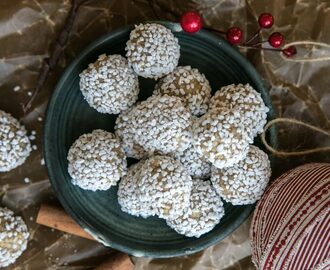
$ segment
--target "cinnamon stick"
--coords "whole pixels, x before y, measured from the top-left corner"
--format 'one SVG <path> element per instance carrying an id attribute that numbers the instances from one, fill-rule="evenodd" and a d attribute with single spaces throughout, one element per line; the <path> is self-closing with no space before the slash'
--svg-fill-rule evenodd
<path id="1" fill-rule="evenodd" d="M 69 216 L 65 213 L 65 211 L 56 207 L 51 206 L 47 205 L 41 205 L 37 218 L 37 223 L 41 225 L 56 229 L 61 231 L 88 239 L 95 240 L 92 236 L 85 231 Z"/>
<path id="2" fill-rule="evenodd" d="M 64 210 L 53 206 L 43 204 L 40 208 L 37 218 L 37 223 L 48 227 L 56 229 L 61 231 L 88 239 L 95 240 L 92 236 L 85 231 L 69 216 L 68 216 Z M 107 260 L 94 269 L 97 270 L 134 270 L 134 265 L 129 256 L 126 254 L 119 252 L 111 255 L 108 260 Z"/>

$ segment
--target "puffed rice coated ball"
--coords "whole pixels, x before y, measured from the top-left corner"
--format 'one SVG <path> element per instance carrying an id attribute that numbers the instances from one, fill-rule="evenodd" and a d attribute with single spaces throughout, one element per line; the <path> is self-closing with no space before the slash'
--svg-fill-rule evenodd
<path id="1" fill-rule="evenodd" d="M 205 114 L 207 112 L 210 99 L 211 95 L 211 88 L 209 83 L 204 74 L 200 73 L 196 68 L 192 68 L 189 66 L 180 66 L 176 68 L 175 67 L 174 71 L 164 77 L 157 83 L 155 87 L 154 94 L 161 95 L 166 94 L 170 96 L 176 96 L 180 98 L 183 102 L 191 111 L 193 115 L 198 116 Z"/>
<path id="2" fill-rule="evenodd" d="M 123 112 L 117 117 L 115 127 L 115 133 L 117 137 L 121 139 L 123 148 L 125 152 L 127 157 L 129 157 L 137 159 L 142 159 L 148 156 L 148 154 L 141 145 L 138 144 L 134 138 L 134 135 L 136 127 L 135 118 L 134 114 L 133 109 L 130 109 L 124 112 Z"/>
<path id="3" fill-rule="evenodd" d="M 26 250 L 28 241 L 29 235 L 28 229 L 22 218 L 18 216 L 14 216 L 14 214 L 10 209 L 0 207 L 0 268 L 8 266 L 16 261 L 22 254 Z"/>
<path id="4" fill-rule="evenodd" d="M 182 214 L 183 210 L 188 207 L 192 184 L 192 179 L 180 162 L 173 158 L 168 156 L 153 156 L 146 160 L 140 171 L 137 187 L 139 194 L 140 203 L 147 209 L 151 209 L 161 218 L 175 218 Z"/>
<path id="5" fill-rule="evenodd" d="M 170 29 L 167 28 L 162 25 L 153 23 L 142 24 L 136 25 L 134 30 L 130 34 L 130 38 L 126 45 L 126 56 L 131 66 L 138 75 L 147 78 L 152 78 L 157 79 L 171 72 L 178 64 L 180 53 L 180 47 L 178 43 L 178 39 L 174 36 Z"/>
<path id="6" fill-rule="evenodd" d="M 220 168 L 228 167 L 233 165 L 246 157 L 248 151 L 249 143 L 251 141 L 247 131 L 248 127 L 246 127 L 242 121 L 242 116 L 240 111 L 224 109 L 213 109 L 195 121 L 193 129 L 193 143 L 196 151 L 215 166 L 215 167 Z"/>
<path id="7" fill-rule="evenodd" d="M 111 55 L 101 54 L 96 62 L 89 64 L 88 68 L 83 71 L 80 75 L 80 89 L 84 97 L 89 105 L 101 113 L 117 114 L 129 108 L 137 101 L 139 92 L 139 86 L 138 77 L 134 72 L 132 68 L 128 66 L 128 63 L 126 59 L 120 55 Z"/>
<path id="8" fill-rule="evenodd" d="M 128 172 L 120 181 L 118 187 L 118 202 L 121 207 L 122 211 L 135 216 L 140 216 L 144 218 L 155 215 L 156 213 L 155 209 L 148 203 L 143 204 L 140 200 L 140 196 L 138 188 L 138 183 L 140 180 L 141 168 L 145 161 L 145 159 L 129 167 Z"/>
<path id="9" fill-rule="evenodd" d="M 182 215 L 175 219 L 168 219 L 167 224 L 177 232 L 186 236 L 191 237 L 199 237 L 204 234 L 210 231 L 218 224 L 225 213 L 224 209 L 223 204 L 219 195 L 215 191 L 210 182 L 197 179 L 194 179 L 193 186 L 190 198 L 190 206 L 186 209 Z"/>
<path id="10" fill-rule="evenodd" d="M 211 163 L 206 160 L 197 152 L 195 148 L 192 145 L 186 149 L 182 154 L 177 154 L 177 158 L 186 169 L 192 178 L 203 178 L 201 179 L 209 178 L 211 174 Z"/>
<path id="11" fill-rule="evenodd" d="M 4 111 L 0 110 L 0 172 L 6 172 L 11 170 L 19 166 L 24 163 L 26 159 L 29 155 L 31 151 L 31 145 L 25 127 L 19 123 L 19 121 Z"/>
<path id="12" fill-rule="evenodd" d="M 260 199 L 269 181 L 271 174 L 270 162 L 267 154 L 255 146 L 251 145 L 246 158 L 231 167 L 220 169 L 213 167 L 212 172 L 211 180 L 216 190 L 221 197 L 228 202 L 232 203 L 234 205 L 242 205 L 255 203 L 256 201 Z"/>
<path id="13" fill-rule="evenodd" d="M 191 132 L 192 116 L 189 110 L 184 106 L 179 98 L 165 95 L 163 96 L 152 96 L 139 104 L 132 110 L 131 114 L 134 119 L 135 124 L 134 137 L 135 141 L 144 148 L 147 152 L 167 154 L 181 152 L 188 148 L 191 143 L 192 136 Z"/>
<path id="14" fill-rule="evenodd" d="M 81 135 L 74 143 L 71 147 L 68 154 L 68 171 L 72 179 L 71 180 L 73 184 L 78 186 L 81 188 L 94 191 L 99 190 L 106 190 L 115 185 L 119 181 L 121 177 L 125 175 L 127 171 L 127 166 L 126 157 L 120 141 L 113 133 L 107 132 L 99 129 L 92 132 L 92 133 Z"/>
<path id="15" fill-rule="evenodd" d="M 239 110 L 243 112 L 244 117 L 244 121 L 246 125 L 251 127 L 252 132 L 251 136 L 252 138 L 256 136 L 262 132 L 263 128 L 267 121 L 267 114 L 269 110 L 267 106 L 265 105 L 260 93 L 248 84 L 240 84 L 236 85 L 234 84 L 223 87 L 215 93 L 210 102 L 210 110 L 217 108 L 225 108 Z"/>

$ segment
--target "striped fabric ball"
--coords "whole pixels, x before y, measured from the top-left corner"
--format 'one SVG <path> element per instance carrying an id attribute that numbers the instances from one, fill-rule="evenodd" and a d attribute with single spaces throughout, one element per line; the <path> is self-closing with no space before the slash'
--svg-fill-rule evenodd
<path id="1" fill-rule="evenodd" d="M 329 194 L 330 184 L 330 164 L 309 164 L 297 168 L 288 172 L 280 177 L 267 189 L 262 198 L 258 203 L 253 217 L 250 234 L 252 245 L 252 259 L 257 269 L 268 270 L 295 270 L 293 269 L 305 270 L 309 269 L 316 270 L 323 270 L 330 269 L 330 198 Z"/>

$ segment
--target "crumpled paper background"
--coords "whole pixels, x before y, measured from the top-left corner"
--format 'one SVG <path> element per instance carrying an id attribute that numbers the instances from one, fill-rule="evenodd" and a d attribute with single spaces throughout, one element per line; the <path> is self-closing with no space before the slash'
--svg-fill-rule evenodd
<path id="1" fill-rule="evenodd" d="M 7 269 L 92 269 L 107 258 L 113 251 L 91 241 L 68 235 L 37 225 L 35 220 L 40 202 L 57 202 L 51 189 L 42 157 L 42 130 L 44 115 L 48 100 L 63 70 L 85 46 L 102 35 L 124 25 L 157 18 L 155 12 L 163 20 L 176 20 L 185 11 L 193 9 L 199 10 L 203 15 L 206 25 L 224 30 L 233 25 L 240 26 L 246 35 L 252 35 L 257 28 L 257 16 L 263 12 L 271 12 L 276 20 L 274 29 L 283 33 L 288 41 L 312 40 L 330 43 L 330 2 L 326 0 L 311 1 L 307 0 L 197 0 L 193 1 L 177 0 L 90 0 L 80 8 L 67 45 L 57 67 L 50 75 L 40 94 L 34 102 L 32 111 L 24 116 L 21 105 L 27 101 L 35 85 L 43 59 L 49 56 L 50 48 L 63 25 L 71 5 L 71 0 L 1 0 L 0 5 L 0 107 L 22 121 L 30 132 L 36 131 L 36 139 L 32 143 L 37 147 L 24 165 L 8 173 L 0 173 L 0 198 L 2 206 L 7 206 L 23 216 L 30 229 L 31 237 L 28 249 L 18 261 Z M 278 115 L 282 117 L 293 117 L 330 131 L 330 75 L 330 61 L 307 63 L 298 63 L 286 61 L 278 53 L 265 51 L 242 51 L 256 67 L 268 83 L 271 96 Z M 248 236 L 250 220 L 249 220 L 218 245 L 191 256 L 169 259 L 134 259 L 137 269 L 169 270 L 184 269 L 254 269 L 250 257 L 250 246 Z M 279 129 L 279 149 L 294 150 L 329 145 L 330 139 L 299 126 L 281 125 Z M 276 175 L 300 164 L 312 161 L 330 161 L 330 155 L 325 153 L 293 158 L 283 158 L 279 159 Z M 315 55 L 330 55 L 330 51 L 314 48 L 309 53 Z M 267 39 L 268 30 L 262 33 Z"/>

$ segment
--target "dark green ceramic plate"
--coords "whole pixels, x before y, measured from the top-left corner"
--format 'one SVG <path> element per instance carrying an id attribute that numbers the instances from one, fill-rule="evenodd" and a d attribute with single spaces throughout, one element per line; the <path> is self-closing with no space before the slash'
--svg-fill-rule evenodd
<path id="1" fill-rule="evenodd" d="M 67 172 L 67 153 L 71 145 L 80 135 L 90 132 L 95 129 L 101 129 L 113 131 L 116 115 L 109 115 L 101 114 L 88 106 L 79 90 L 79 74 L 90 63 L 95 61 L 98 55 L 104 53 L 125 55 L 125 44 L 129 37 L 132 26 L 115 31 L 101 38 L 86 48 L 66 70 L 59 82 L 49 104 L 45 126 L 45 159 L 53 189 L 67 212 L 88 232 L 105 245 L 136 256 L 165 257 L 179 256 L 196 252 L 218 242 L 235 230 L 250 214 L 255 205 L 239 206 L 225 205 L 226 215 L 212 231 L 199 238 L 188 238 L 178 234 L 167 226 L 163 220 L 156 218 L 143 219 L 129 215 L 121 211 L 117 201 L 117 186 L 109 190 L 96 192 L 86 191 L 70 183 L 70 178 Z M 266 104 L 271 108 L 271 103 L 267 92 L 258 74 L 251 64 L 234 48 L 223 39 L 205 31 L 201 31 L 193 35 L 182 32 L 180 25 L 166 22 L 162 23 L 172 30 L 179 40 L 181 47 L 180 65 L 190 65 L 197 68 L 206 75 L 214 91 L 225 85 L 233 83 L 249 83 L 261 92 Z M 152 92 L 155 82 L 151 80 L 141 79 L 141 99 L 148 97 Z M 271 131 L 269 140 L 275 142 L 275 131 Z"/>

